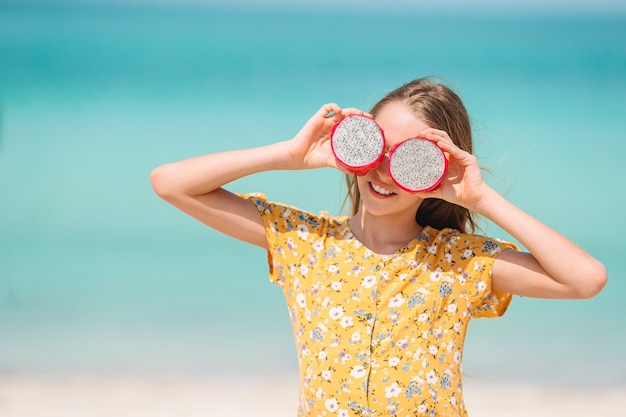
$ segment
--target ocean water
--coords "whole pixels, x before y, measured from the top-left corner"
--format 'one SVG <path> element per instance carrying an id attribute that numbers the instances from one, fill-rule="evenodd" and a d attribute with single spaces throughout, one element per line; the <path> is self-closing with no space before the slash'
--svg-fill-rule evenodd
<path id="1" fill-rule="evenodd" d="M 559 301 L 516 298 L 503 319 L 474 321 L 466 345 L 465 372 L 480 379 L 601 385 L 626 383 L 623 297 L 626 292 L 621 246 L 625 232 L 626 192 L 626 17 L 527 16 L 340 13 L 198 8 L 28 7 L 3 4 L 0 13 L 0 372 L 84 372 L 269 373 L 296 372 L 296 358 L 288 316 L 280 290 L 268 283 L 265 253 L 217 234 L 160 201 L 151 190 L 148 174 L 154 166 L 199 154 L 260 145 L 289 138 L 325 101 L 367 109 L 388 90 L 419 76 L 436 75 L 449 80 L 465 102 L 475 122 L 477 153 L 490 172 L 486 179 L 518 205 L 570 237 L 604 262 L 610 271 L 606 290 L 591 301 Z M 238 181 L 229 188 L 235 191 L 263 191 L 271 198 L 308 209 L 338 212 L 343 198 L 342 177 L 331 169 L 311 172 L 266 173 Z M 496 226 L 484 224 L 484 233 L 507 238 Z"/>

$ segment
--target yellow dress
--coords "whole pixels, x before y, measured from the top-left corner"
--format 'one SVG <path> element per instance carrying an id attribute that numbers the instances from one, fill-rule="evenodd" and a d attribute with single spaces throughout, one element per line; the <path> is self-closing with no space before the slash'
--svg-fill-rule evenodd
<path id="1" fill-rule="evenodd" d="M 491 271 L 493 260 L 503 250 L 514 245 L 489 238 L 461 233 L 453 229 L 437 230 L 427 227 L 411 242 L 393 254 L 383 256 L 371 251 L 352 235 L 346 217 L 334 217 L 323 211 L 317 215 L 286 205 L 268 202 L 263 194 L 248 194 L 243 197 L 253 202 L 261 212 L 269 245 L 268 255 L 271 281 L 283 288 L 292 323 L 300 367 L 299 416 L 446 416 L 467 416 L 462 399 L 461 364 L 464 338 L 469 320 L 475 317 L 497 317 L 503 314 L 511 301 L 511 295 L 491 291 Z"/>

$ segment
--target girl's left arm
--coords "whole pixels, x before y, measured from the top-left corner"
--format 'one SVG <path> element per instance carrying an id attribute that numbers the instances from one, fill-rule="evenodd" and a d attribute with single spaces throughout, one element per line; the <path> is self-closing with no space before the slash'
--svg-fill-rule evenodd
<path id="1" fill-rule="evenodd" d="M 523 296 L 542 298 L 590 298 L 598 294 L 606 284 L 607 272 L 605 266 L 572 241 L 528 214 L 510 202 L 485 183 L 475 156 L 458 148 L 444 131 L 428 129 L 419 135 L 435 141 L 448 156 L 450 162 L 448 172 L 438 189 L 424 194 L 425 198 L 429 197 L 440 198 L 467 208 L 493 222 L 512 236 L 528 250 L 528 252 L 506 250 L 497 256 L 493 265 L 493 289 Z"/>
<path id="2" fill-rule="evenodd" d="M 490 187 L 483 188 L 480 204 L 475 211 L 496 224 L 516 239 L 527 249 L 529 253 L 510 250 L 503 251 L 495 260 L 493 266 L 493 289 L 523 296 L 542 298 L 590 298 L 598 294 L 606 284 L 607 272 L 605 266 L 572 241 L 515 206 Z"/>

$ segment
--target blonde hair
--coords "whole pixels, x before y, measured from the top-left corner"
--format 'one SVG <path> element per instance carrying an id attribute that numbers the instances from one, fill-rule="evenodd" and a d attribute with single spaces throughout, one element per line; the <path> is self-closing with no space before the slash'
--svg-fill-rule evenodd
<path id="1" fill-rule="evenodd" d="M 405 84 L 386 95 L 373 106 L 370 113 L 375 117 L 386 104 L 393 103 L 401 103 L 408 107 L 429 126 L 447 132 L 455 144 L 460 148 L 472 154 L 472 131 L 469 116 L 459 96 L 443 83 L 435 81 L 429 77 L 417 79 Z M 431 198 L 423 200 L 416 214 L 416 222 L 422 226 L 430 226 L 436 229 L 453 228 L 463 232 L 472 232 L 477 228 L 473 213 L 467 209 L 440 199 Z M 347 194 L 346 201 L 350 201 L 351 215 L 355 215 L 360 207 L 361 200 L 355 175 L 346 175 Z"/>

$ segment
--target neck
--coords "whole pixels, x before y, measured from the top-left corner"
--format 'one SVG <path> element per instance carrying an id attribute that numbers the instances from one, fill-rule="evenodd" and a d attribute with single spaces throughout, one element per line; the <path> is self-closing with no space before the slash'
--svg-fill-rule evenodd
<path id="1" fill-rule="evenodd" d="M 398 250 L 417 237 L 423 228 L 416 222 L 414 217 L 410 218 L 395 215 L 383 216 L 375 216 L 369 215 L 361 208 L 353 217 L 349 219 L 349 225 L 355 237 L 368 248 L 379 254 L 391 254 Z"/>

